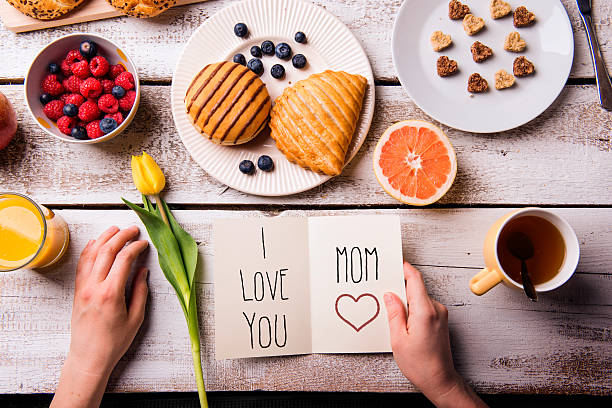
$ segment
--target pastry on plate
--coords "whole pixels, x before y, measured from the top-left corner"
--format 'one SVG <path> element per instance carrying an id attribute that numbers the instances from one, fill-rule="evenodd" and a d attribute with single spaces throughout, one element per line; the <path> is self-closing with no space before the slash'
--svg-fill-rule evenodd
<path id="1" fill-rule="evenodd" d="M 346 155 L 358 122 L 368 81 L 363 76 L 327 70 L 313 75 L 285 89 L 282 95 L 276 99 L 270 118 L 271 137 L 275 140 L 277 148 L 291 161 L 307 169 L 333 176 L 340 174 L 345 163 Z"/>
<path id="2" fill-rule="evenodd" d="M 35 1 L 27 0 L 7 0 L 9 4 L 10 4 L 24 14 L 30 17 L 41 20 L 50 20 L 61 16 L 69 12 L 80 5 L 85 0 L 39 0 Z"/>
<path id="3" fill-rule="evenodd" d="M 269 94 L 265 85 L 256 74 L 244 66 L 236 63 L 225 61 L 208 65 L 197 74 L 190 84 L 185 97 L 185 104 L 188 115 L 191 121 L 200 132 L 213 142 L 224 145 L 233 145 L 246 143 L 256 137 L 265 127 L 268 121 L 271 105 Z"/>
<path id="4" fill-rule="evenodd" d="M 147 18 L 157 16 L 169 8 L 176 4 L 176 0 L 107 0 L 111 5 L 123 13 L 130 16 L 141 18 Z"/>

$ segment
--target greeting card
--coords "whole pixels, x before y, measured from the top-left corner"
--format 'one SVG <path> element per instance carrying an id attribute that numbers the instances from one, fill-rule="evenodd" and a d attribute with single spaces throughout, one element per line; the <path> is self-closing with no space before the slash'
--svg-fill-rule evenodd
<path id="1" fill-rule="evenodd" d="M 397 216 L 368 215 L 297 218 L 284 217 L 216 220 L 213 224 L 215 303 L 215 338 L 217 359 L 316 353 L 358 353 L 391 351 L 383 295 L 389 291 L 396 292 L 405 302 L 400 222 Z"/>

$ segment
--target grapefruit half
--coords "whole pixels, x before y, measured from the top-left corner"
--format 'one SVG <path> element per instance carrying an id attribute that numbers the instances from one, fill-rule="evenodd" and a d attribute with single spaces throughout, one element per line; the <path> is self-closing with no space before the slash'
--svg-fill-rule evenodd
<path id="1" fill-rule="evenodd" d="M 417 206 L 424 206 L 434 203 L 447 193 L 455 179 L 457 170 L 456 154 L 448 138 L 441 129 L 428 122 L 412 120 L 397 123 L 387 129 L 381 137 L 375 149 L 373 161 L 374 172 L 379 183 L 387 193 L 396 199 L 406 204 Z"/>

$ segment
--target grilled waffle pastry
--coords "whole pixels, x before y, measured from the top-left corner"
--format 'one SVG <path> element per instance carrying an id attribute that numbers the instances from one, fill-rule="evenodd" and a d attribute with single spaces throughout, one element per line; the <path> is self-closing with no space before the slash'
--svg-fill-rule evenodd
<path id="1" fill-rule="evenodd" d="M 188 89 L 185 98 L 185 104 L 188 115 L 196 128 L 209 139 L 217 144 L 228 145 L 243 144 L 255 138 L 268 122 L 271 105 L 269 94 L 265 85 L 256 74 L 244 66 L 231 62 L 221 62 L 208 65 L 197 74 Z"/>

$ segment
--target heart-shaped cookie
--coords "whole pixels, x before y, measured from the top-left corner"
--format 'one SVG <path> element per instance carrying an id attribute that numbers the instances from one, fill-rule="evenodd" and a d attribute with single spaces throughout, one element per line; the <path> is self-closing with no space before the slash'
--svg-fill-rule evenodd
<path id="1" fill-rule="evenodd" d="M 515 76 L 520 77 L 525 77 L 531 75 L 535 72 L 535 65 L 525 57 L 522 56 L 515 59 L 513 66 L 513 72 Z"/>
<path id="2" fill-rule="evenodd" d="M 529 11 L 526 7 L 522 6 L 516 9 L 514 13 L 514 26 L 518 28 L 527 27 L 532 25 L 535 23 L 536 17 L 534 13 Z"/>
<path id="3" fill-rule="evenodd" d="M 447 48 L 452 44 L 452 39 L 449 34 L 445 34 L 441 31 L 435 31 L 430 38 L 430 42 L 434 50 L 434 51 L 438 52 Z"/>
<path id="4" fill-rule="evenodd" d="M 499 90 L 509 88 L 513 86 L 515 82 L 515 78 L 513 75 L 502 69 L 495 73 L 495 88 Z"/>
<path id="5" fill-rule="evenodd" d="M 463 20 L 463 27 L 466 33 L 471 36 L 481 31 L 485 26 L 485 22 L 483 18 L 474 16 L 473 14 L 467 14 Z"/>
<path id="6" fill-rule="evenodd" d="M 489 47 L 485 45 L 478 41 L 475 41 L 471 47 L 471 51 L 473 56 L 473 60 L 478 63 L 485 61 L 493 55 L 493 50 Z"/>
<path id="7" fill-rule="evenodd" d="M 468 92 L 473 93 L 482 93 L 488 91 L 488 83 L 479 73 L 474 73 L 469 77 L 468 84 Z"/>
<path id="8" fill-rule="evenodd" d="M 506 2 L 502 0 L 491 0 L 490 7 L 490 11 L 492 19 L 497 19 L 502 18 L 506 16 L 511 13 L 511 5 Z"/>
<path id="9" fill-rule="evenodd" d="M 447 77 L 456 74 L 458 71 L 458 65 L 456 61 L 450 59 L 446 56 L 441 56 L 437 62 L 437 72 L 440 77 Z"/>
<path id="10" fill-rule="evenodd" d="M 526 40 L 522 39 L 519 33 L 515 31 L 509 34 L 506 38 L 504 44 L 504 49 L 508 51 L 515 52 L 521 52 L 525 50 L 526 46 Z"/>
<path id="11" fill-rule="evenodd" d="M 466 15 L 470 13 L 470 9 L 469 6 L 463 4 L 457 0 L 451 0 L 449 3 L 449 18 L 452 20 L 456 20 L 463 19 Z"/>

